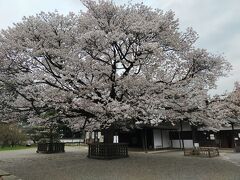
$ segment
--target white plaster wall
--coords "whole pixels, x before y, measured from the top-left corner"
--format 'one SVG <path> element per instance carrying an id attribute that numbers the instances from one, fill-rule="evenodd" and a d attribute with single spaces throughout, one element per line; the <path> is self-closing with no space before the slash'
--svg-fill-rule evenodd
<path id="1" fill-rule="evenodd" d="M 159 129 L 155 129 L 153 130 L 154 142 L 154 148 L 167 148 L 171 146 L 171 144 L 169 136 L 169 131 L 167 130 L 162 130 L 162 138 L 161 135 L 161 130 Z M 163 139 L 163 143 L 162 141 Z"/>
<path id="2" fill-rule="evenodd" d="M 166 148 L 171 146 L 169 135 L 169 131 L 168 130 L 164 130 L 162 131 L 163 139 L 163 148 Z"/>
<path id="3" fill-rule="evenodd" d="M 162 130 L 162 138 L 161 135 L 161 130 L 159 129 L 155 129 L 153 130 L 154 144 L 154 148 L 166 148 L 171 147 L 171 141 L 169 137 L 169 131 L 167 130 Z M 175 148 L 181 148 L 182 146 L 182 141 L 177 139 L 178 140 L 172 140 L 172 147 Z M 193 141 L 191 140 L 184 140 L 184 147 L 187 148 L 192 148 L 193 146 Z M 162 141 L 163 139 L 163 143 Z"/>
<path id="4" fill-rule="evenodd" d="M 181 146 L 180 147 L 181 142 L 178 140 L 172 140 L 172 147 L 175 148 L 180 148 Z"/>
<path id="5" fill-rule="evenodd" d="M 161 136 L 161 132 L 160 129 L 153 129 L 154 143 L 154 148 L 162 148 Z"/>
<path id="6" fill-rule="evenodd" d="M 172 140 L 172 147 L 175 148 L 181 148 L 182 146 L 182 141 L 180 140 L 181 141 L 177 140 Z M 191 140 L 184 140 L 184 147 L 187 148 L 193 148 L 193 141 Z"/>
<path id="7" fill-rule="evenodd" d="M 193 148 L 193 140 L 184 140 L 184 147 L 187 148 Z"/>

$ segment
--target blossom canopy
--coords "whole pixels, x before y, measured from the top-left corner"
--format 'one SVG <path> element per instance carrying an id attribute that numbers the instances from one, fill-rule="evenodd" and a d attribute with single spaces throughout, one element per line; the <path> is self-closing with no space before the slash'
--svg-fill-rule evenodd
<path id="1" fill-rule="evenodd" d="M 209 115 L 206 120 L 206 107 L 207 91 L 215 86 L 216 80 L 221 76 L 225 76 L 230 68 L 229 64 L 221 55 L 211 54 L 206 50 L 193 47 L 199 35 L 190 27 L 184 32 L 180 31 L 178 21 L 171 10 L 166 12 L 140 4 L 119 6 L 109 1 L 97 1 L 85 0 L 81 2 L 87 7 L 87 11 L 76 14 L 70 13 L 65 16 L 57 12 L 36 14 L 36 16 L 24 17 L 22 21 L 0 33 L 0 69 L 1 113 L 2 119 L 16 119 L 21 113 L 28 117 L 31 122 L 42 122 L 46 123 L 52 119 L 62 119 L 74 128 L 104 128 L 113 125 L 120 127 L 129 127 L 138 124 L 148 124 L 155 125 L 165 121 L 173 122 L 186 119 L 194 123 L 201 123 L 213 126 L 216 122 Z M 50 116 L 44 116 L 50 112 L 55 112 Z"/>

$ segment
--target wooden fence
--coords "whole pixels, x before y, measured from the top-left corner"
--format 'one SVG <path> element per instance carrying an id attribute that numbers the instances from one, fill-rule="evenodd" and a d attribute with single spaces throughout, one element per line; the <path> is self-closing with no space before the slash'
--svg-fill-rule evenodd
<path id="1" fill-rule="evenodd" d="M 65 143 L 39 143 L 37 147 L 37 153 L 56 153 L 65 152 Z"/>
<path id="2" fill-rule="evenodd" d="M 124 143 L 113 143 L 109 144 L 101 143 L 91 143 L 93 144 L 89 144 L 88 155 L 89 158 L 100 159 L 109 159 L 124 158 L 128 157 L 128 145 Z"/>
<path id="3" fill-rule="evenodd" d="M 184 149 L 184 155 L 187 156 L 195 156 L 210 157 L 214 157 L 219 156 L 219 151 L 217 147 L 202 147 L 198 148 L 194 148 L 188 149 Z"/>

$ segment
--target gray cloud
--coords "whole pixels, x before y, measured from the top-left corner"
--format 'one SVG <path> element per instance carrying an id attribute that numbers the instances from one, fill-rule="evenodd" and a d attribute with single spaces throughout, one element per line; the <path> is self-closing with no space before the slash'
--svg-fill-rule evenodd
<path id="1" fill-rule="evenodd" d="M 0 0 L 0 29 L 7 28 L 8 26 L 12 26 L 12 24 L 21 20 L 23 16 L 27 16 L 34 15 L 42 11 L 48 12 L 50 11 L 51 12 L 57 10 L 61 13 L 66 14 L 70 12 L 79 12 L 83 7 L 80 1 L 81 0 L 10 0 L 4 1 L 6 0 Z"/>

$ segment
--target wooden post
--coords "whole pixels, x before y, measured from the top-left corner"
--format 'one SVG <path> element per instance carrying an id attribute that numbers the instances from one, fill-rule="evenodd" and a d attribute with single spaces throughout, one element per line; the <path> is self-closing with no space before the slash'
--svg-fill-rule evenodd
<path id="1" fill-rule="evenodd" d="M 232 132 L 232 139 L 233 145 L 233 149 L 235 149 L 235 146 L 236 148 L 234 133 L 235 135 L 234 124 L 235 123 L 231 122 Z"/>
<path id="2" fill-rule="evenodd" d="M 173 148 L 172 136 L 171 138 L 170 133 L 172 130 L 170 130 L 169 133 L 170 138 L 171 142 L 171 148 Z"/>
<path id="3" fill-rule="evenodd" d="M 181 140 L 180 136 L 180 132 L 178 130 L 179 143 L 180 149 L 182 149 Z"/>
<path id="4" fill-rule="evenodd" d="M 145 127 L 143 130 L 143 148 L 146 153 L 148 152 L 148 148 L 147 139 L 147 130 Z"/>
<path id="5" fill-rule="evenodd" d="M 146 151 L 145 146 L 145 132 L 143 128 L 141 131 L 142 143 L 143 152 L 144 151 Z"/>
<path id="6" fill-rule="evenodd" d="M 147 129 L 144 127 L 142 130 L 142 134 L 141 132 L 142 136 L 142 141 L 143 149 L 147 154 L 148 150 L 147 137 Z"/>
<path id="7" fill-rule="evenodd" d="M 191 126 L 192 130 L 192 137 L 193 143 L 193 147 L 195 147 L 195 145 L 194 145 L 196 140 L 195 127 L 193 126 Z"/>
<path id="8" fill-rule="evenodd" d="M 184 140 L 182 136 L 183 128 L 182 124 L 182 120 L 180 120 L 180 135 L 182 143 L 182 149 L 186 148 L 184 146 Z"/>
<path id="9" fill-rule="evenodd" d="M 160 129 L 161 136 L 162 148 L 164 147 L 163 142 L 163 136 L 162 129 Z"/>
<path id="10" fill-rule="evenodd" d="M 148 146 L 147 135 L 147 129 L 145 128 L 144 132 L 145 146 L 145 151 L 147 154 L 148 150 Z"/>

